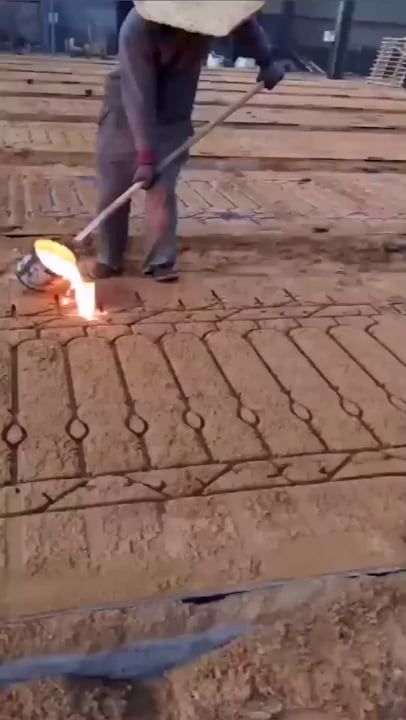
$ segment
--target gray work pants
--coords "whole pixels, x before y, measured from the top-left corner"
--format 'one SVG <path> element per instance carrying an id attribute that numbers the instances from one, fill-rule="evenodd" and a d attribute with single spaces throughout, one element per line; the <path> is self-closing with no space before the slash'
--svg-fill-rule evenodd
<path id="1" fill-rule="evenodd" d="M 177 252 L 176 241 L 177 217 L 176 184 L 181 169 L 187 158 L 186 152 L 162 173 L 154 186 L 145 192 L 145 224 L 144 269 L 150 269 L 163 265 L 171 268 L 175 265 Z M 128 135 L 129 131 L 126 127 L 117 128 L 114 124 L 114 115 L 109 114 L 100 124 L 97 148 L 97 164 L 99 179 L 99 211 L 106 207 L 132 184 L 137 163 L 134 145 L 131 137 L 123 137 L 123 133 Z M 115 268 L 121 268 L 128 242 L 130 203 L 129 201 L 102 224 L 100 231 L 97 248 L 98 261 Z M 186 140 L 189 134 L 186 128 L 167 128 L 159 133 L 156 146 L 159 163 Z"/>

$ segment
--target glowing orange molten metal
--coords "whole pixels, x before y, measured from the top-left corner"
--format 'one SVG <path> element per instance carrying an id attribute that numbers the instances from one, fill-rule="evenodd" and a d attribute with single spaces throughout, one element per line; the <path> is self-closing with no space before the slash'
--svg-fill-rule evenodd
<path id="1" fill-rule="evenodd" d="M 79 284 L 75 288 L 75 298 L 79 314 L 84 318 L 88 320 L 93 320 L 95 313 L 95 282 L 85 282 L 81 279 Z"/>
<path id="2" fill-rule="evenodd" d="M 81 316 L 88 320 L 93 320 L 96 308 L 95 293 L 95 284 L 83 281 L 74 254 L 66 247 L 54 241 L 45 239 L 41 239 L 35 242 L 35 252 L 41 263 L 52 272 L 68 281 L 74 293 L 78 311 Z"/>

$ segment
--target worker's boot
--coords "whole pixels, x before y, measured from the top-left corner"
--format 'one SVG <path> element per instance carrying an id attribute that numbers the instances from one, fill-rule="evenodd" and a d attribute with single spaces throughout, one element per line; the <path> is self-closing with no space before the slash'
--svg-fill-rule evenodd
<path id="1" fill-rule="evenodd" d="M 179 278 L 178 273 L 175 268 L 169 265 L 162 264 L 164 265 L 148 266 L 144 267 L 143 274 L 152 278 L 158 282 L 176 282 Z"/>
<path id="2" fill-rule="evenodd" d="M 90 276 L 93 280 L 97 280 L 108 279 L 114 277 L 120 277 L 123 273 L 123 267 L 113 267 L 107 264 L 100 262 L 96 262 L 94 266 L 90 272 Z"/>

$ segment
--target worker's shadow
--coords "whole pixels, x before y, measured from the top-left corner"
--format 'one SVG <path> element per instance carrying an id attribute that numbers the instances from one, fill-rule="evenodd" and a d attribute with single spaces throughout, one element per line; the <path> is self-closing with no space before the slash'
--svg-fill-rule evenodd
<path id="1" fill-rule="evenodd" d="M 93 720 L 97 718 L 113 718 L 119 720 L 170 720 L 169 707 L 164 699 L 168 694 L 168 683 L 165 679 L 158 683 L 124 682 L 75 679 L 68 682 L 66 686 L 70 696 L 72 715 L 79 720 Z"/>

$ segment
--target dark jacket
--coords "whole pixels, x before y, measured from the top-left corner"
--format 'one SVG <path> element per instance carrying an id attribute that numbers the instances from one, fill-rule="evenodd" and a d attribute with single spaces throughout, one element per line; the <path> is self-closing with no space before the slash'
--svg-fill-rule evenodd
<path id="1" fill-rule="evenodd" d="M 201 69 L 209 53 L 211 40 L 209 36 L 193 33 L 144 20 L 134 8 L 128 15 L 122 26 L 119 39 L 119 68 L 112 73 L 107 80 L 104 113 L 113 108 L 118 113 L 117 124 L 119 131 L 121 122 L 129 125 L 137 149 L 140 153 L 153 151 L 156 140 L 160 133 L 176 131 L 180 136 L 193 133 L 191 117 Z M 254 58 L 260 66 L 268 64 L 271 52 L 264 32 L 255 18 L 249 18 L 233 31 L 233 38 L 246 56 Z M 124 110 L 120 121 L 120 108 Z"/>

